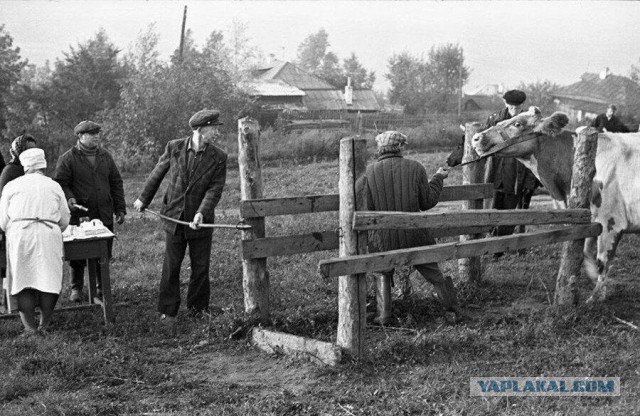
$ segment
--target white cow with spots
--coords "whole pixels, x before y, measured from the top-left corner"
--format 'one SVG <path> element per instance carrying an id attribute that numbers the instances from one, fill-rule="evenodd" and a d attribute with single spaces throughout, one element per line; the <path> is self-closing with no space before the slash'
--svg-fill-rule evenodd
<path id="1" fill-rule="evenodd" d="M 640 232 L 640 133 L 600 133 L 598 139 L 595 175 L 592 188 L 591 203 L 592 221 L 602 223 L 603 231 L 599 237 L 587 239 L 585 245 L 585 268 L 590 277 L 596 281 L 595 288 L 586 302 L 605 300 L 606 294 L 606 283 L 607 273 L 622 234 L 626 232 Z M 516 157 L 536 175 L 553 198 L 565 207 L 570 190 L 574 153 L 572 133 L 561 129 L 569 122 L 564 113 L 555 113 L 547 118 L 542 118 L 538 108 L 532 107 L 527 111 L 476 134 L 473 139 L 473 145 L 479 156 L 489 152 L 493 147 L 505 142 L 509 138 L 518 137 L 515 144 L 500 151 L 495 155 L 506 157 Z"/>

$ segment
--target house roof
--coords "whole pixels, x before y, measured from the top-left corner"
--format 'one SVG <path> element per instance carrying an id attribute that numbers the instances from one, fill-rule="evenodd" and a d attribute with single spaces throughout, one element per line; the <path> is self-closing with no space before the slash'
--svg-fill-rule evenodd
<path id="1" fill-rule="evenodd" d="M 553 93 L 554 97 L 574 100 L 603 105 L 612 103 L 621 106 L 634 107 L 640 103 L 640 87 L 633 81 L 627 77 L 609 74 L 605 77 L 601 77 L 599 74 L 591 73 L 586 73 L 581 76 L 580 81 L 570 85 L 560 88 Z"/>
<path id="2" fill-rule="evenodd" d="M 257 79 L 266 80 L 279 79 L 302 90 L 327 89 L 333 90 L 337 88 L 321 79 L 308 73 L 289 62 L 275 61 L 271 64 L 254 71 L 254 75 Z"/>
<path id="3" fill-rule="evenodd" d="M 481 95 L 486 96 L 502 94 L 505 89 L 503 84 L 487 84 L 477 87 L 472 90 L 468 90 L 468 95 L 472 96 Z"/>
<path id="4" fill-rule="evenodd" d="M 269 64 L 252 71 L 254 79 L 250 83 L 252 87 L 253 95 L 267 97 L 300 96 L 305 107 L 309 110 L 381 111 L 381 109 L 373 91 L 368 89 L 353 90 L 351 105 L 347 105 L 345 101 L 344 92 L 325 81 L 305 71 L 290 63 L 277 60 Z"/>
<path id="5" fill-rule="evenodd" d="M 462 102 L 464 107 L 471 109 L 472 103 L 476 105 L 479 110 L 498 111 L 504 107 L 504 102 L 502 98 L 498 95 L 467 95 L 463 97 Z"/>
<path id="6" fill-rule="evenodd" d="M 242 87 L 249 95 L 256 96 L 287 97 L 291 97 L 296 96 L 301 97 L 305 95 L 305 92 L 278 79 L 269 79 L 265 80 L 260 79 L 251 81 L 245 83 Z"/>

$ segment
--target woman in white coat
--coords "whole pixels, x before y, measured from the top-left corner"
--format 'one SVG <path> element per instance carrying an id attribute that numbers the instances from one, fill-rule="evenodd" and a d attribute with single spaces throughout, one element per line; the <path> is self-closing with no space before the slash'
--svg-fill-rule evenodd
<path id="1" fill-rule="evenodd" d="M 16 296 L 20 315 L 26 335 L 34 334 L 48 325 L 62 287 L 63 263 L 63 244 L 62 233 L 68 226 L 70 214 L 63 191 L 58 183 L 44 175 L 44 170 L 47 166 L 43 149 L 33 148 L 20 153 L 19 158 L 26 174 L 8 183 L 3 190 L 0 200 L 0 228 L 6 232 L 7 256 L 7 273 L 10 277 L 10 294 Z M 35 305 L 40 304 L 41 312 L 39 326 L 35 319 Z"/>

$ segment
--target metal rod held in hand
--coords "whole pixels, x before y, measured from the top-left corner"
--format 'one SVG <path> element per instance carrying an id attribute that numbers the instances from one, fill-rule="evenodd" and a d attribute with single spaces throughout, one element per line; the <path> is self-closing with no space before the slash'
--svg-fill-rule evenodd
<path id="1" fill-rule="evenodd" d="M 199 224 L 199 227 L 204 228 L 223 228 L 243 230 L 248 230 L 252 228 L 252 226 L 245 223 L 241 221 L 237 225 L 227 224 Z M 191 223 L 186 221 L 178 220 L 148 209 L 146 209 L 142 212 L 146 211 L 161 218 L 178 224 L 185 225 L 189 226 Z"/>

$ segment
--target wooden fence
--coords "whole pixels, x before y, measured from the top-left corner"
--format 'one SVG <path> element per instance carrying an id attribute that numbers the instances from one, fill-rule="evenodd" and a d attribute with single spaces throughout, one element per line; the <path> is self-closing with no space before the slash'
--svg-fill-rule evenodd
<path id="1" fill-rule="evenodd" d="M 325 276 L 339 276 L 339 316 L 337 344 L 356 357 L 363 356 L 366 298 L 366 273 L 403 266 L 475 257 L 510 250 L 517 250 L 545 244 L 574 241 L 599 235 L 602 230 L 601 224 L 590 224 L 590 214 L 584 203 L 570 210 L 514 210 L 488 211 L 468 210 L 443 213 L 355 212 L 357 198 L 355 181 L 364 171 L 365 139 L 344 138 L 340 144 L 340 167 L 339 194 L 263 199 L 261 173 L 258 156 L 257 121 L 243 118 L 239 123 L 239 163 L 242 195 L 241 216 L 254 227 L 251 232 L 243 232 L 243 284 L 245 299 L 245 311 L 250 314 L 258 313 L 265 319 L 269 314 L 269 290 L 266 257 L 287 255 L 339 248 L 339 257 L 320 261 L 319 272 Z M 366 231 L 376 229 L 427 227 L 438 237 L 481 233 L 499 225 L 528 225 L 571 224 L 557 229 L 482 239 L 463 239 L 457 242 L 370 254 L 366 254 Z M 264 235 L 264 217 L 279 215 L 296 215 L 337 210 L 340 214 L 340 235 L 333 229 L 292 236 L 268 237 Z M 493 196 L 493 184 L 468 184 L 442 188 L 441 201 L 466 200 L 467 206 L 482 207 L 480 201 Z M 572 188 L 572 192 L 580 195 L 587 188 L 583 177 L 580 182 L 582 189 Z M 470 178 L 467 170 L 465 178 Z"/>
<path id="2" fill-rule="evenodd" d="M 595 148 L 597 141 L 597 131 L 579 131 L 576 140 L 572 186 L 569 206 L 576 209 L 547 211 L 541 210 L 493 210 L 481 211 L 475 210 L 446 213 L 355 212 L 355 204 L 341 204 L 341 226 L 347 228 L 350 224 L 343 219 L 352 218 L 350 233 L 343 233 L 346 242 L 340 241 L 341 248 L 340 257 L 319 261 L 319 271 L 324 277 L 334 276 L 340 278 L 341 286 L 339 304 L 338 345 L 356 357 L 361 357 L 364 351 L 364 337 L 366 305 L 363 278 L 366 273 L 392 269 L 399 266 L 441 262 L 447 260 L 478 257 L 484 255 L 554 243 L 565 242 L 562 261 L 558 273 L 555 298 L 557 306 L 565 306 L 578 300 L 575 294 L 575 283 L 581 262 L 582 246 L 585 238 L 598 236 L 602 231 L 602 224 L 591 222 L 591 215 L 588 204 L 590 186 L 595 170 Z M 472 227 L 477 228 L 505 225 L 530 225 L 534 224 L 572 224 L 555 229 L 505 236 L 471 240 L 368 254 L 361 238 L 367 230 L 426 227 L 433 230 Z M 349 149 L 357 146 L 345 146 L 341 145 L 341 174 L 340 200 L 356 200 L 356 192 L 354 183 L 349 184 L 358 174 L 354 163 L 348 160 L 358 157 Z M 355 245 L 348 242 L 355 237 L 359 242 Z M 466 139 L 468 145 L 471 137 L 467 134 Z M 343 245 L 350 249 L 342 250 Z M 341 283 L 351 281 L 350 285 Z"/>
<path id="3" fill-rule="evenodd" d="M 338 224 L 333 227 L 325 230 L 297 235 L 243 239 L 242 244 L 243 259 L 253 259 L 338 249 L 339 245 Z M 327 194 L 306 196 L 262 199 L 254 199 L 242 200 L 240 204 L 240 214 L 242 218 L 263 221 L 266 217 L 284 215 L 295 215 L 317 213 L 321 212 L 338 211 L 340 202 L 339 194 Z M 489 184 L 474 184 L 469 185 L 445 186 L 441 194 L 440 201 L 480 200 L 493 197 L 493 186 Z M 477 227 L 471 225 L 462 227 L 440 228 L 432 233 L 435 238 L 486 231 L 490 227 Z"/>

